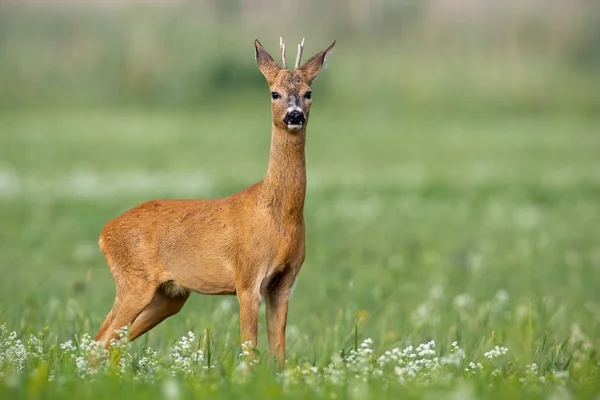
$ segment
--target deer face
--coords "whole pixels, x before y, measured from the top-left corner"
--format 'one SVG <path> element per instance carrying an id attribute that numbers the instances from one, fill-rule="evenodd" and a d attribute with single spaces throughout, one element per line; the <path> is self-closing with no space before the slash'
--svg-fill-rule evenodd
<path id="1" fill-rule="evenodd" d="M 312 57 L 301 67 L 299 65 L 302 53 L 303 44 L 299 45 L 298 55 L 296 61 L 296 66 L 294 70 L 287 70 L 285 60 L 285 45 L 280 42 L 283 68 L 279 67 L 257 39 L 255 43 L 256 57 L 258 67 L 265 77 L 270 88 L 271 93 L 272 113 L 273 123 L 277 128 L 286 130 L 292 133 L 304 129 L 307 125 L 312 97 L 311 84 L 321 70 L 328 54 L 333 48 L 335 41 L 331 46 Z"/>
<path id="2" fill-rule="evenodd" d="M 290 130 L 295 130 L 303 128 L 306 124 L 308 118 L 312 96 L 311 90 L 307 80 L 300 71 L 294 70 L 295 71 L 280 70 L 280 71 L 274 83 L 270 85 L 272 108 L 272 115 L 274 123 L 280 128 L 286 128 Z"/>

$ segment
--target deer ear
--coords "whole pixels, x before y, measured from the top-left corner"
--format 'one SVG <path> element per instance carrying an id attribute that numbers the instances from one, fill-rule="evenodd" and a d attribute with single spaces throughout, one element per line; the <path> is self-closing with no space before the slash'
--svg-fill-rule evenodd
<path id="1" fill-rule="evenodd" d="M 334 41 L 329 47 L 323 50 L 316 54 L 307 61 L 300 69 L 305 75 L 310 84 L 318 75 L 322 69 L 325 65 L 328 57 L 331 53 L 337 41 Z"/>
<path id="2" fill-rule="evenodd" d="M 277 65 L 273 59 L 256 38 L 255 43 L 255 56 L 259 69 L 266 79 L 268 84 L 272 85 L 280 69 Z"/>

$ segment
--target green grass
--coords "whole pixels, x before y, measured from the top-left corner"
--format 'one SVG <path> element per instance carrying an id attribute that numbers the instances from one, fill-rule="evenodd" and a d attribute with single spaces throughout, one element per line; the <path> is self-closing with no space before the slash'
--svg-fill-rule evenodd
<path id="1" fill-rule="evenodd" d="M 545 398 L 550 395 L 588 398 L 600 393 L 598 344 L 600 329 L 600 118 L 556 115 L 439 116 L 381 111 L 373 107 L 351 112 L 316 100 L 308 132 L 307 154 L 309 187 L 306 201 L 307 257 L 292 297 L 288 322 L 288 369 L 308 365 L 327 367 L 336 354 L 344 354 L 369 337 L 376 357 L 393 348 L 435 341 L 437 355 L 447 355 L 453 340 L 466 352 L 460 365 L 444 367 L 444 374 L 427 376 L 423 384 L 399 382 L 393 370 L 386 373 L 387 386 L 379 379 L 344 378 L 339 386 L 317 375 L 304 384 L 287 386 L 263 358 L 250 375 L 239 372 L 238 304 L 234 297 L 193 296 L 178 315 L 169 319 L 133 344 L 128 351 L 136 361 L 148 345 L 164 357 L 189 330 L 206 356 L 205 328 L 209 328 L 212 370 L 169 378 L 164 370 L 149 384 L 129 366 L 122 377 L 111 371 L 80 380 L 73 362 L 58 345 L 88 333 L 93 336 L 114 300 L 114 284 L 96 244 L 103 223 L 138 203 L 152 198 L 221 197 L 261 180 L 266 168 L 269 144 L 269 112 L 266 98 L 255 103 L 187 113 L 136 110 L 5 112 L 0 115 L 0 317 L 25 343 L 30 335 L 43 331 L 41 360 L 30 359 L 18 374 L 0 361 L 0 398 L 163 398 L 175 385 L 182 398 L 205 395 L 215 398 L 334 398 L 400 398 L 503 397 Z M 509 348 L 506 354 L 491 361 L 483 355 L 496 345 Z M 261 313 L 259 350 L 265 350 L 264 308 Z M 554 370 L 569 372 L 567 380 L 555 382 Z M 484 367 L 473 374 L 465 371 L 471 361 Z M 536 362 L 539 376 L 527 375 L 526 367 Z M 350 360 L 337 369 L 350 372 Z M 7 332 L 0 339 L 8 344 Z"/>

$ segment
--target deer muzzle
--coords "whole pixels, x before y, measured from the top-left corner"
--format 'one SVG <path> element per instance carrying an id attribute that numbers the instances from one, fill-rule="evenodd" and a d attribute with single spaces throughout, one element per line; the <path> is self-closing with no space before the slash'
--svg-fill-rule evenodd
<path id="1" fill-rule="evenodd" d="M 283 121 L 289 129 L 298 129 L 303 126 L 305 122 L 305 118 L 304 114 L 301 110 L 297 109 L 292 109 L 287 112 L 285 116 Z"/>

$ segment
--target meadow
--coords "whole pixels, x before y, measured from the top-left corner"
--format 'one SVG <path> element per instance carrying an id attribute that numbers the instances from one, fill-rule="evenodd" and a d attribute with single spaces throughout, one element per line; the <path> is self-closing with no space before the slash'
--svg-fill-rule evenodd
<path id="1" fill-rule="evenodd" d="M 599 183 L 600 179 L 598 119 L 567 116 L 440 117 L 436 119 L 388 113 L 375 116 L 355 113 L 342 120 L 331 118 L 341 111 L 315 100 L 307 148 L 309 188 L 306 203 L 308 254 L 291 302 L 288 326 L 288 361 L 284 372 L 276 373 L 262 354 L 258 366 L 244 363 L 238 336 L 238 308 L 236 298 L 193 295 L 180 313 L 115 355 L 93 375 L 84 361 L 96 351 L 85 335 L 93 335 L 113 302 L 114 284 L 96 244 L 104 222 L 147 198 L 221 197 L 263 178 L 269 149 L 268 101 L 244 108 L 245 130 L 224 109 L 194 112 L 97 111 L 2 113 L 0 196 L 1 329 L 0 388 L 3 398 L 104 398 L 114 397 L 155 398 L 206 394 L 214 398 L 323 397 L 375 398 L 385 396 L 464 398 L 522 393 L 525 397 L 582 398 L 598 393 L 600 314 Z M 267 348 L 261 324 L 259 350 Z"/>
<path id="2" fill-rule="evenodd" d="M 239 309 L 236 297 L 192 295 L 182 311 L 133 343 L 118 340 L 107 354 L 92 339 L 114 301 L 114 283 L 96 242 L 104 223 L 140 202 L 158 198 L 212 198 L 230 195 L 262 179 L 267 168 L 270 134 L 269 91 L 252 58 L 252 39 L 259 36 L 269 51 L 276 52 L 276 31 L 287 23 L 232 26 L 186 11 L 82 13 L 34 12 L 27 8 L 0 14 L 0 399 L 162 399 L 205 398 L 376 399 L 382 398 L 467 399 L 487 398 L 598 399 L 600 386 L 600 102 L 596 61 L 581 49 L 582 65 L 542 49 L 535 40 L 505 47 L 490 35 L 439 30 L 439 35 L 456 34 L 446 43 L 416 23 L 400 35 L 383 23 L 381 37 L 363 26 L 352 32 L 339 15 L 332 27 L 325 24 L 336 8 L 322 14 L 306 44 L 309 54 L 338 38 L 335 56 L 313 86 L 314 98 L 307 135 L 308 190 L 306 200 L 307 257 L 291 298 L 288 321 L 286 366 L 279 372 L 267 357 L 264 312 L 261 307 L 257 361 L 249 359 L 239 337 Z M 595 49 L 592 39 L 581 48 Z"/>

